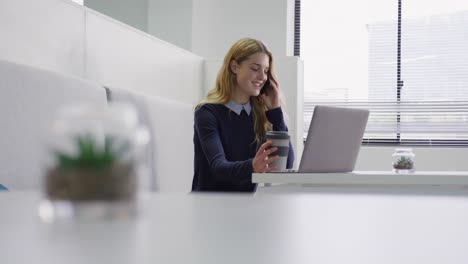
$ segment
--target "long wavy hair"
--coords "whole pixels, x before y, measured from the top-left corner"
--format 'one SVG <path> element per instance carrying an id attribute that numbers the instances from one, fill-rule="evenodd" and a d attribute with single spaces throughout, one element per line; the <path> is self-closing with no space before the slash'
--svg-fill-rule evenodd
<path id="1" fill-rule="evenodd" d="M 278 84 L 278 82 L 274 70 L 273 55 L 261 41 L 250 38 L 243 38 L 234 43 L 226 55 L 222 66 L 217 76 L 215 87 L 208 92 L 207 97 L 198 104 L 196 110 L 206 103 L 217 104 L 225 104 L 230 101 L 233 93 L 233 91 L 237 84 L 236 76 L 232 71 L 230 65 L 231 61 L 234 60 L 239 64 L 248 59 L 252 55 L 258 53 L 263 53 L 269 56 L 269 63 L 268 78 Z M 264 102 L 258 96 L 250 98 L 253 113 L 253 117 L 255 136 L 255 140 L 258 148 L 262 142 L 263 142 L 267 131 L 272 130 L 272 125 L 268 120 L 265 113 L 267 108 Z M 280 104 L 284 104 L 280 94 Z"/>

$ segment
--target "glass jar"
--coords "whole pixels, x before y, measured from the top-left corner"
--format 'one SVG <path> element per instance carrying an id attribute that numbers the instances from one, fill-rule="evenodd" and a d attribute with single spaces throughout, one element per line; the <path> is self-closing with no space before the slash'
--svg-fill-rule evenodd
<path id="1" fill-rule="evenodd" d="M 397 148 L 393 154 L 392 153 L 393 161 L 393 171 L 397 173 L 407 173 L 414 172 L 414 164 L 415 154 L 413 153 L 411 148 Z"/>
<path id="2" fill-rule="evenodd" d="M 66 216 L 65 217 L 82 215 L 86 217 L 98 213 L 102 215 L 123 215 L 125 211 L 132 215 L 135 211 L 138 186 L 138 182 L 141 178 L 140 171 L 140 154 L 149 141 L 149 134 L 146 128 L 139 122 L 136 109 L 131 105 L 120 103 L 111 103 L 107 105 L 73 104 L 65 107 L 59 112 L 52 126 L 51 137 L 47 144 L 48 156 L 44 169 L 44 191 L 49 209 L 42 212 L 53 212 L 56 217 Z"/>

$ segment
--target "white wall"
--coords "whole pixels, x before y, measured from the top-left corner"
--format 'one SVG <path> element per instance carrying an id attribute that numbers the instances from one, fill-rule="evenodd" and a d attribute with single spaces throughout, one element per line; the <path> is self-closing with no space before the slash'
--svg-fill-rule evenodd
<path id="1" fill-rule="evenodd" d="M 250 37 L 259 39 L 263 41 L 275 55 L 278 58 L 293 55 L 293 50 L 288 43 L 293 37 L 293 31 L 287 30 L 288 18 L 288 14 L 295 11 L 287 4 L 293 0 L 238 0 L 234 1 L 228 0 L 193 0 L 193 6 L 192 49 L 194 53 L 209 59 L 215 59 L 222 58 L 233 43 L 237 40 L 244 37 Z"/>
<path id="2" fill-rule="evenodd" d="M 191 50 L 192 44 L 192 0 L 180 0 L 172 1 L 152 0 L 148 0 L 148 33 L 187 50 Z"/>
<path id="3" fill-rule="evenodd" d="M 103 85 L 129 89 L 190 103 L 195 103 L 200 99 L 202 94 L 203 58 L 189 52 L 108 17 L 67 0 L 18 0 L 0 2 L 0 33 L 2 37 L 0 43 L 0 59 L 3 59 L 44 68 L 58 72 L 63 72 L 95 81 Z"/>
<path id="4" fill-rule="evenodd" d="M 192 42 L 192 10 L 193 0 L 178 0 L 174 1 L 158 0 L 134 0 L 130 1 L 124 0 L 85 0 L 84 3 L 85 6 L 152 35 L 178 46 L 187 50 L 191 50 Z"/>
<path id="5" fill-rule="evenodd" d="M 115 19 L 131 26 L 138 29 L 146 32 L 148 28 L 148 0 L 130 0 L 132 1 L 124 0 L 84 0 L 83 3 L 85 6 Z"/>

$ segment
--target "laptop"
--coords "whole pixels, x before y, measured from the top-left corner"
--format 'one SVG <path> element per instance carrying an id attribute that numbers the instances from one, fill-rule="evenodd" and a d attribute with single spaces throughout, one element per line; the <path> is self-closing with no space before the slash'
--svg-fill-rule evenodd
<path id="1" fill-rule="evenodd" d="M 359 152 L 363 136 L 367 123 L 369 114 L 369 110 L 324 106 L 316 106 L 314 110 L 303 152 L 298 172 L 303 173 L 329 173 L 350 172 L 354 170 L 355 165 Z"/>

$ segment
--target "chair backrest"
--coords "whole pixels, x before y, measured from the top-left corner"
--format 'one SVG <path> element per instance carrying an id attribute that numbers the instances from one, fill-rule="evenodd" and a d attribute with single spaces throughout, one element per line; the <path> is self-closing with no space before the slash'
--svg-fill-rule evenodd
<path id="1" fill-rule="evenodd" d="M 45 141 L 49 133 L 50 126 L 59 108 L 70 103 L 83 102 L 107 105 L 105 89 L 97 84 L 74 77 L 28 66 L 0 60 L 0 125 L 1 129 L 0 144 L 0 183 L 11 190 L 36 189 L 41 187 L 43 172 L 43 161 L 45 161 L 46 150 Z"/>
<path id="2" fill-rule="evenodd" d="M 149 148 L 146 152 L 147 162 L 151 174 L 150 185 L 151 190 L 159 192 L 184 193 L 190 193 L 193 176 L 194 151 L 193 144 L 193 109 L 191 105 L 173 100 L 155 96 L 144 95 L 136 92 L 115 88 L 110 88 L 110 101 L 124 101 L 135 105 L 139 112 L 140 120 L 150 129 L 151 139 Z"/>

